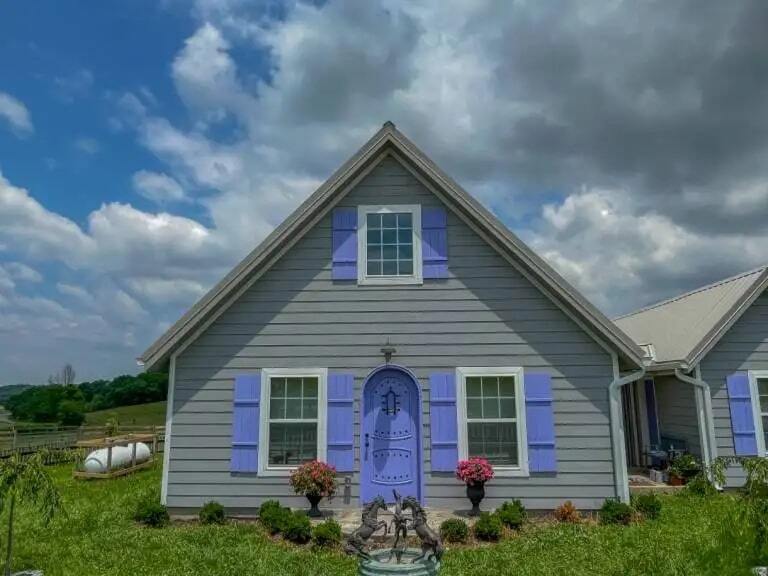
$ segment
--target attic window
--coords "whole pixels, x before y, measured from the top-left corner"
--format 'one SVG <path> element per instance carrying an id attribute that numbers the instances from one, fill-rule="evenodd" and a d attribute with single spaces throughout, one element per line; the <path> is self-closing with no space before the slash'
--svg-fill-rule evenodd
<path id="1" fill-rule="evenodd" d="M 393 205 L 389 206 L 358 206 L 358 238 L 359 245 L 358 280 L 359 284 L 420 284 L 422 280 L 421 241 L 421 207 L 417 205 Z"/>

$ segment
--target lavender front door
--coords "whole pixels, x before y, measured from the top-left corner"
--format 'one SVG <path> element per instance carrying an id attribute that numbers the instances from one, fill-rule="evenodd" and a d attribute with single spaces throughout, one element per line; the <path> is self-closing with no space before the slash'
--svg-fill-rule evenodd
<path id="1" fill-rule="evenodd" d="M 421 501 L 420 415 L 420 399 L 418 385 L 409 373 L 395 367 L 383 367 L 373 372 L 366 381 L 363 394 L 363 414 L 361 444 L 361 499 L 365 504 L 381 494 L 387 502 L 393 502 L 393 488 L 404 496 L 414 496 Z"/>

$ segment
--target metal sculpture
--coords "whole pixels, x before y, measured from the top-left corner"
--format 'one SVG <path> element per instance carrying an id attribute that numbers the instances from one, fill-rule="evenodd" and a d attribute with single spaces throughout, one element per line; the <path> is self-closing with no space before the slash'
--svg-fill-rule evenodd
<path id="1" fill-rule="evenodd" d="M 367 542 L 372 535 L 383 527 L 386 535 L 388 533 L 387 522 L 378 520 L 378 512 L 382 509 L 386 509 L 386 502 L 380 495 L 372 501 L 364 506 L 361 517 L 362 523 L 358 528 L 347 537 L 344 548 L 346 553 L 356 555 L 366 559 L 371 559 L 370 555 L 367 550 Z"/>
<path id="2" fill-rule="evenodd" d="M 422 554 L 412 561 L 417 562 L 423 559 L 428 560 L 433 559 L 439 563 L 444 551 L 441 540 L 438 533 L 433 530 L 427 523 L 426 514 L 416 498 L 408 497 L 402 503 L 402 509 L 406 510 L 410 509 L 412 514 L 411 528 L 417 535 L 421 541 Z"/>

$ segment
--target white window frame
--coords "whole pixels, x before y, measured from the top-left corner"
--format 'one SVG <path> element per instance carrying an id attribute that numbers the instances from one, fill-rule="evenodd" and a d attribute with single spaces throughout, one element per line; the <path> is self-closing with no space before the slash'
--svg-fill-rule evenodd
<path id="1" fill-rule="evenodd" d="M 765 444 L 765 431 L 763 430 L 762 419 L 763 414 L 768 415 L 768 411 L 763 413 L 761 410 L 758 385 L 758 379 L 764 379 L 768 380 L 768 370 L 759 370 L 755 371 L 748 371 L 750 386 L 750 393 L 753 412 L 753 420 L 755 424 L 755 429 L 757 445 L 758 455 L 768 457 L 768 448 Z"/>
<path id="2" fill-rule="evenodd" d="M 269 466 L 269 417 L 271 382 L 272 377 L 302 377 L 313 376 L 318 378 L 318 387 L 317 442 L 317 459 L 324 462 L 327 456 L 327 376 L 328 370 L 324 368 L 266 368 L 261 370 L 260 419 L 258 465 L 258 475 L 265 476 L 288 476 L 297 466 Z"/>
<path id="3" fill-rule="evenodd" d="M 358 205 L 358 260 L 357 265 L 359 285 L 396 285 L 423 284 L 422 238 L 421 225 L 421 205 Z M 413 274 L 408 276 L 367 276 L 367 214 L 381 214 L 382 213 L 408 213 L 412 214 L 413 244 Z"/>
<path id="4" fill-rule="evenodd" d="M 518 466 L 493 466 L 496 477 L 529 477 L 529 470 L 525 405 L 524 380 L 524 369 L 520 367 L 458 367 L 456 373 L 458 432 L 458 451 L 460 459 L 468 459 L 468 420 L 466 412 L 466 378 L 476 376 L 511 376 L 515 378 L 516 410 L 518 441 Z"/>

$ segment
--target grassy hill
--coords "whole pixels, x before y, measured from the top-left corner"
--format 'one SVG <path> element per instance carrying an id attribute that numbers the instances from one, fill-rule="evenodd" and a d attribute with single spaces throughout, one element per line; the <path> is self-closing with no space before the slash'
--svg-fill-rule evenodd
<path id="1" fill-rule="evenodd" d="M 104 425 L 112 416 L 117 415 L 118 419 L 120 425 L 164 425 L 166 414 L 166 401 L 120 407 L 86 413 L 86 425 Z"/>

